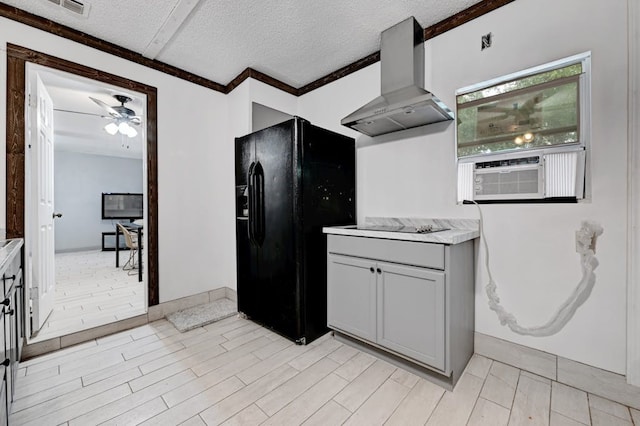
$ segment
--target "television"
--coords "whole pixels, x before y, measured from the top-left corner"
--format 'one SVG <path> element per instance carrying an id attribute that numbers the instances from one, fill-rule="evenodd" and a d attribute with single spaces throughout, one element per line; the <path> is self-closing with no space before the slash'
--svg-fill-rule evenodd
<path id="1" fill-rule="evenodd" d="M 143 194 L 139 193 L 102 193 L 102 219 L 127 219 L 134 220 L 143 218 Z"/>

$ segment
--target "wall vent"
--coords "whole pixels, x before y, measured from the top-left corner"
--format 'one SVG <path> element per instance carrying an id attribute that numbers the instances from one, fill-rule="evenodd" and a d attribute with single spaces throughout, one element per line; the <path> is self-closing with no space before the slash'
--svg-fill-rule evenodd
<path id="1" fill-rule="evenodd" d="M 88 17 L 89 10 L 90 8 L 88 3 L 75 0 L 46 0 L 50 3 L 52 3 L 74 14 L 75 15 L 79 15 L 85 18 Z"/>
<path id="2" fill-rule="evenodd" d="M 85 8 L 84 4 L 74 0 L 62 0 L 61 6 L 72 12 L 82 15 L 84 14 L 84 8 Z"/>

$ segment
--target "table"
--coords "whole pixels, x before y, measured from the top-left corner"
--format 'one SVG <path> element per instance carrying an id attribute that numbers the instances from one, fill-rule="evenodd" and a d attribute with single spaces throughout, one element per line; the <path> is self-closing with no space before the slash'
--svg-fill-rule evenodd
<path id="1" fill-rule="evenodd" d="M 143 226 L 133 223 L 121 223 L 121 225 L 128 229 L 132 231 L 136 231 L 138 240 L 138 274 L 139 282 L 143 281 L 142 280 L 142 234 Z M 118 226 L 116 226 L 115 239 L 116 267 L 119 267 L 119 240 L 120 232 Z"/>

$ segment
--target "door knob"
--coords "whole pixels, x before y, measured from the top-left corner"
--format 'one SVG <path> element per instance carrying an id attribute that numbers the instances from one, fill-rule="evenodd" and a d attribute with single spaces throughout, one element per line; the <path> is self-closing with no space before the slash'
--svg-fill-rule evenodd
<path id="1" fill-rule="evenodd" d="M 54 219 L 56 218 L 60 218 L 62 217 L 62 213 L 53 213 L 53 215 L 52 215 Z"/>

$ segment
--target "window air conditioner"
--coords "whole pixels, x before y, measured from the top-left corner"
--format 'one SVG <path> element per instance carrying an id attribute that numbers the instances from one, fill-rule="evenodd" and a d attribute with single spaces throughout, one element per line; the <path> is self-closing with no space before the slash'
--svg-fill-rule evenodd
<path id="1" fill-rule="evenodd" d="M 585 154 L 584 150 L 552 153 L 530 153 L 526 156 L 516 157 L 512 156 L 484 157 L 471 162 L 458 163 L 458 201 L 471 200 L 529 200 L 564 197 L 580 199 L 584 198 L 584 184 Z"/>

